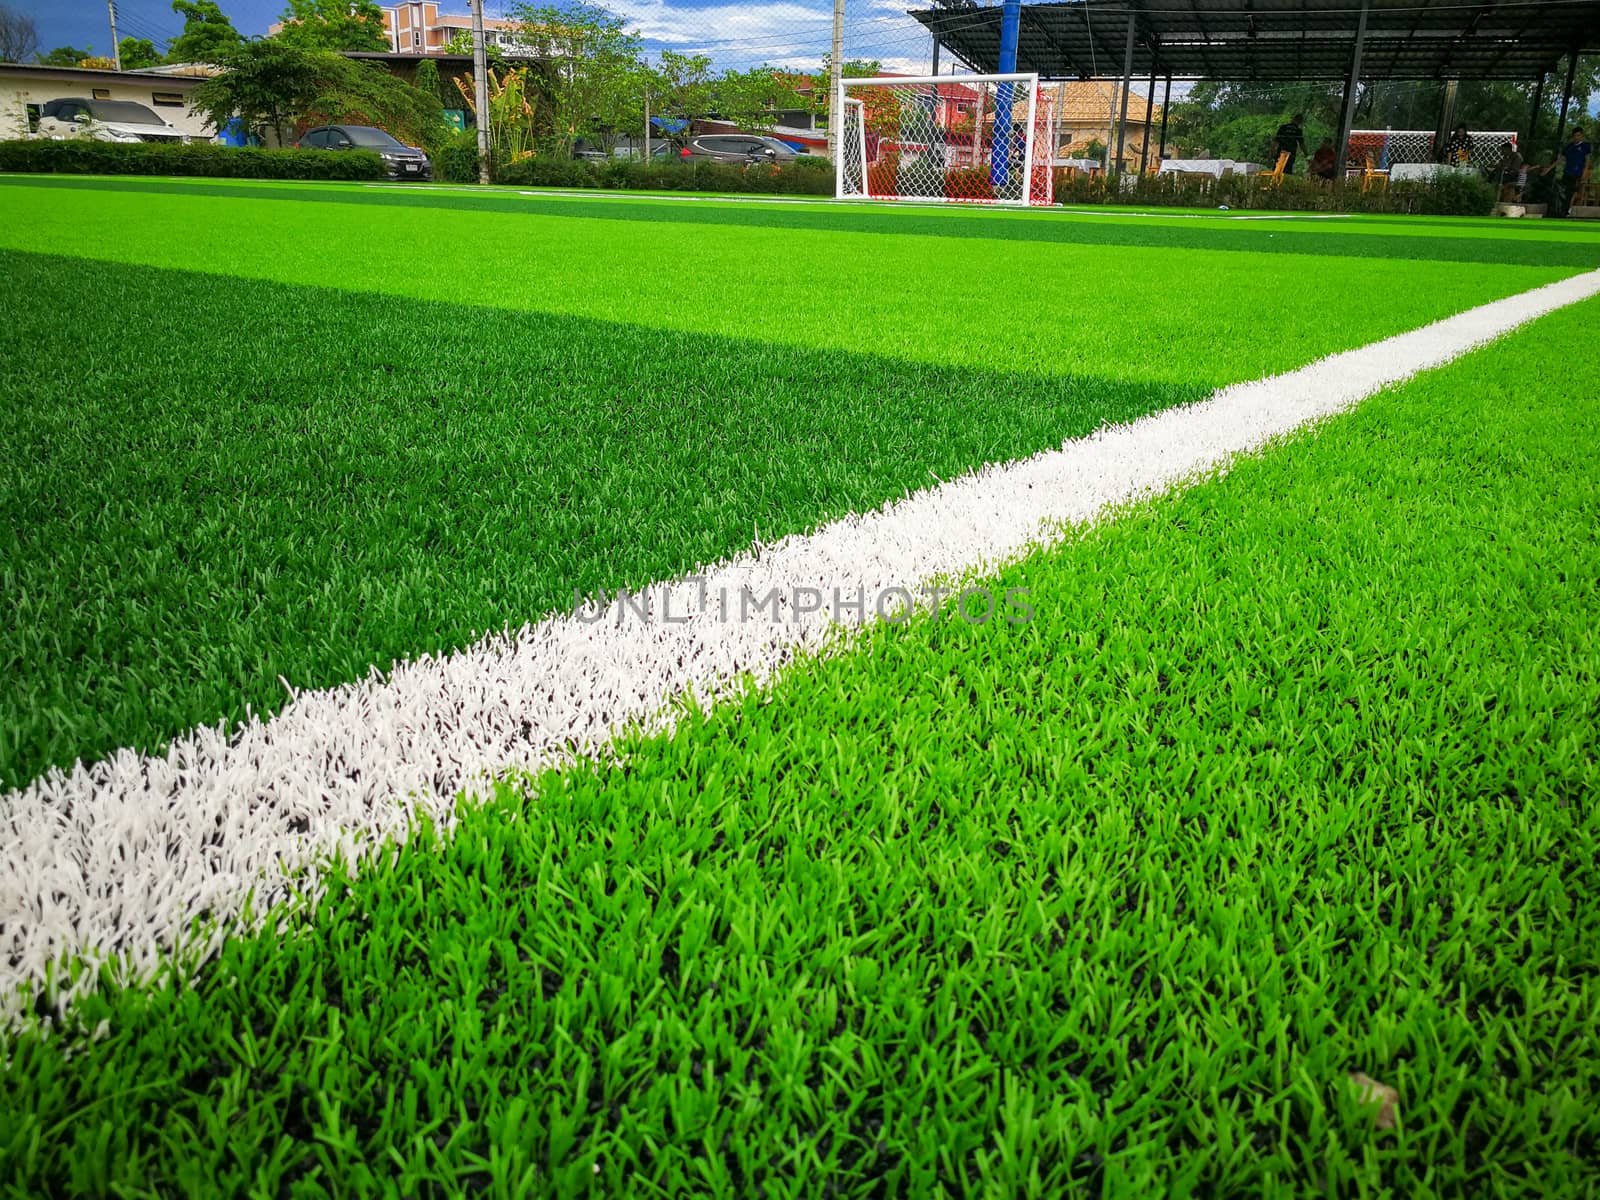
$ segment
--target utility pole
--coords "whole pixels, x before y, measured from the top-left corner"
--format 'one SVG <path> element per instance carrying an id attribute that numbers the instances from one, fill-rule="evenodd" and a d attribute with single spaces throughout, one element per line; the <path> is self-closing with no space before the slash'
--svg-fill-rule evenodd
<path id="1" fill-rule="evenodd" d="M 651 157 L 651 129 L 649 87 L 649 80 L 647 74 L 644 84 L 644 140 L 641 161 L 649 164 Z"/>
<path id="2" fill-rule="evenodd" d="M 117 16 L 115 0 L 107 0 L 112 48 L 112 56 L 114 63 L 114 69 L 120 72 L 122 68 L 120 58 L 120 43 L 117 26 Z"/>
<path id="3" fill-rule="evenodd" d="M 474 73 L 477 140 L 479 167 L 479 183 L 484 186 L 490 183 L 489 103 L 488 97 L 487 65 L 483 11 L 483 0 L 471 0 L 473 69 Z"/>
<path id="4" fill-rule="evenodd" d="M 837 163 L 839 159 L 839 136 L 842 126 L 843 115 L 842 104 L 842 72 L 844 0 L 834 0 L 833 6 L 829 112 L 828 139 L 828 151 L 830 160 Z"/>

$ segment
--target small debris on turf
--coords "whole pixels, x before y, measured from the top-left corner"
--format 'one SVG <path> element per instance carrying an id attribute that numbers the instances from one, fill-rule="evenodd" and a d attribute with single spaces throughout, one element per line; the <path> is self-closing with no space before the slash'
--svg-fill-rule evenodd
<path id="1" fill-rule="evenodd" d="M 1350 1072 L 1349 1081 L 1356 1090 L 1360 1101 L 1364 1106 L 1379 1105 L 1375 1120 L 1375 1128 L 1382 1130 L 1393 1129 L 1396 1125 L 1396 1107 L 1399 1097 L 1398 1090 L 1383 1084 L 1360 1072 Z"/>

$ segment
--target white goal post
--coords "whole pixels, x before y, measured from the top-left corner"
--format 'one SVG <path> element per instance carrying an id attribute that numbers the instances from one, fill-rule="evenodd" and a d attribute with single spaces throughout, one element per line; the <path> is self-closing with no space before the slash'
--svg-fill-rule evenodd
<path id="1" fill-rule="evenodd" d="M 842 78 L 838 106 L 842 124 L 836 143 L 836 196 L 843 199 L 1027 205 L 1049 205 L 1053 200 L 1052 96 L 1040 88 L 1037 74 L 1012 74 Z"/>

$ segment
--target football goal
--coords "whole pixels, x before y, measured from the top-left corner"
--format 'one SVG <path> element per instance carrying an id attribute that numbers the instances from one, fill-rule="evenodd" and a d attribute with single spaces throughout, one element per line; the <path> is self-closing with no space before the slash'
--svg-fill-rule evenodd
<path id="1" fill-rule="evenodd" d="M 1035 74 L 846 78 L 841 81 L 841 128 L 836 151 L 836 193 L 839 198 L 1034 205 L 1052 203 L 1052 96 L 1041 91 Z"/>

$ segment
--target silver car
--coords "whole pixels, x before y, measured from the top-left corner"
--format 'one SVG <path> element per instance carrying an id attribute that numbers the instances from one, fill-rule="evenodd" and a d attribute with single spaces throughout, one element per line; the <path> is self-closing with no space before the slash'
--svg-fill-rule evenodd
<path id="1" fill-rule="evenodd" d="M 792 148 L 777 138 L 741 133 L 737 134 L 706 134 L 693 137 L 688 143 L 683 158 L 741 164 L 792 162 L 798 155 Z"/>
<path id="2" fill-rule="evenodd" d="M 44 104 L 40 112 L 38 136 L 58 140 L 84 137 L 96 140 L 130 143 L 137 142 L 190 142 L 190 137 L 143 105 L 129 101 L 89 99 L 73 97 L 53 100 Z"/>

